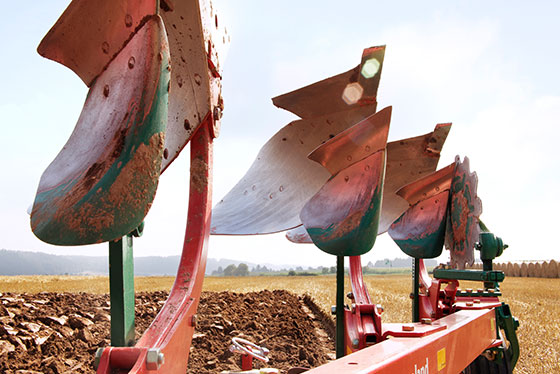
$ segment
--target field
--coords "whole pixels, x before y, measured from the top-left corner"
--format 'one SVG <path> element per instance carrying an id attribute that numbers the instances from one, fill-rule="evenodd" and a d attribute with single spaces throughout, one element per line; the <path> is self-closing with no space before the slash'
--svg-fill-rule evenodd
<path id="1" fill-rule="evenodd" d="M 510 305 L 513 313 L 520 321 L 518 332 L 521 348 L 521 357 L 514 373 L 560 373 L 560 303 L 558 297 L 560 293 L 560 279 L 522 278 L 507 278 L 502 285 L 503 296 L 502 300 Z M 298 295 L 309 294 L 321 308 L 328 312 L 335 298 L 335 281 L 333 276 L 317 276 L 315 277 L 239 277 L 235 278 L 207 277 L 204 286 L 204 291 L 222 291 L 245 292 L 280 289 L 289 291 Z M 0 292 L 37 293 L 42 291 L 57 292 L 85 292 L 95 294 L 108 293 L 108 277 L 47 276 L 33 277 L 19 276 L 21 277 L 0 277 Z M 372 299 L 386 308 L 382 318 L 387 322 L 406 322 L 410 320 L 410 277 L 405 275 L 365 276 Z M 173 282 L 173 277 L 137 277 L 136 282 L 136 291 L 154 291 L 169 290 Z"/>

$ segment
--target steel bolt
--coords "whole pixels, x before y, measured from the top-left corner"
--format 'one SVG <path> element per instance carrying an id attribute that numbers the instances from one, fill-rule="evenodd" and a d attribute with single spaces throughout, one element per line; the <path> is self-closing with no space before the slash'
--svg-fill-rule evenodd
<path id="1" fill-rule="evenodd" d="M 336 314 L 336 306 L 331 306 L 331 314 L 334 315 Z"/>
<path id="2" fill-rule="evenodd" d="M 348 298 L 352 300 L 354 300 L 354 296 L 352 292 L 350 292 L 346 295 L 347 297 Z"/>
<path id="3" fill-rule="evenodd" d="M 414 326 L 412 325 L 403 325 L 402 327 L 402 331 L 414 331 Z"/>
<path id="4" fill-rule="evenodd" d="M 196 327 L 197 317 L 196 313 L 195 315 L 194 313 L 191 317 L 191 325 L 193 328 Z"/>
<path id="5" fill-rule="evenodd" d="M 359 340 L 356 338 L 352 340 L 352 345 L 354 348 L 358 348 L 359 346 Z"/>
<path id="6" fill-rule="evenodd" d="M 153 349 L 148 349 L 146 359 L 146 368 L 149 370 L 158 370 L 164 363 L 164 354 L 161 352 L 159 348 L 151 348 Z"/>
<path id="7" fill-rule="evenodd" d="M 432 319 L 430 318 L 422 318 L 421 321 L 422 325 L 423 324 L 431 325 L 432 323 Z"/>
<path id="8" fill-rule="evenodd" d="M 379 313 L 383 313 L 384 311 L 384 309 L 382 305 L 381 304 L 377 304 L 376 307 L 376 308 Z"/>
<path id="9" fill-rule="evenodd" d="M 220 107 L 214 107 L 213 114 L 213 123 L 211 129 L 211 136 L 216 139 L 219 135 L 220 131 L 220 122 L 219 122 L 222 117 L 222 111 Z"/>
<path id="10" fill-rule="evenodd" d="M 472 307 L 473 306 L 473 302 L 471 301 L 467 301 L 466 304 L 468 307 Z"/>
<path id="11" fill-rule="evenodd" d="M 126 27 L 131 27 L 133 22 L 133 20 L 130 14 L 126 14 L 125 19 L 125 23 Z"/>
<path id="12" fill-rule="evenodd" d="M 475 299 L 472 301 L 476 304 L 480 304 L 481 302 L 481 300 L 479 299 Z"/>
<path id="13" fill-rule="evenodd" d="M 220 120 L 222 116 L 222 110 L 218 107 L 214 107 L 214 114 L 213 112 L 215 120 Z"/>

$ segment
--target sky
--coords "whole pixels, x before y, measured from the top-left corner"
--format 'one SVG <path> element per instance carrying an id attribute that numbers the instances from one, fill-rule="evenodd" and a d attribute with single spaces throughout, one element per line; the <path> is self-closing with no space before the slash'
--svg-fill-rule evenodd
<path id="1" fill-rule="evenodd" d="M 356 67 L 366 46 L 387 45 L 378 98 L 378 109 L 393 105 L 389 141 L 431 132 L 436 123 L 454 122 L 443 151 L 439 166 L 450 164 L 456 155 L 468 156 L 479 180 L 478 193 L 483 202 L 483 221 L 509 245 L 500 261 L 560 259 L 560 243 L 549 236 L 557 231 L 556 214 L 560 209 L 556 194 L 560 189 L 560 159 L 556 152 L 560 131 L 559 21 L 560 3 L 549 1 L 329 1 L 298 1 L 216 0 L 220 21 L 228 25 L 231 43 L 224 65 L 223 79 L 225 108 L 220 136 L 215 142 L 214 201 L 219 201 L 247 171 L 263 143 L 296 116 L 273 106 L 270 98 Z M 67 141 L 80 113 L 88 89 L 68 68 L 38 56 L 35 48 L 68 4 L 68 0 L 33 0 L 22 7 L 16 2 L 5 3 L 7 17 L 0 24 L 0 37 L 4 58 L 0 58 L 0 125 L 1 131 L 0 248 L 77 255 L 107 255 L 108 244 L 76 247 L 57 247 L 42 242 L 31 233 L 27 208 L 32 203 L 41 174 Z M 187 213 L 189 155 L 186 149 L 162 176 L 154 204 L 146 219 L 145 235 L 135 241 L 135 256 L 180 254 Z M 252 237 L 211 237 L 209 257 L 253 262 L 313 266 L 332 266 L 336 260 L 313 246 L 288 243 L 283 234 Z M 404 256 L 387 235 L 381 235 L 370 252 L 363 257 L 367 261 Z M 445 261 L 449 254 L 445 250 L 440 260 Z"/>

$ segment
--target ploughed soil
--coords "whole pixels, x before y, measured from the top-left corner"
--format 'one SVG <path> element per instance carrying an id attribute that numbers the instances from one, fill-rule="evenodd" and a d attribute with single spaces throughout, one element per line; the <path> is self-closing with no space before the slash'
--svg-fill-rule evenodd
<path id="1" fill-rule="evenodd" d="M 232 337 L 241 337 L 270 350 L 269 361 L 266 365 L 255 359 L 254 368 L 271 367 L 279 369 L 284 373 L 291 367 L 316 367 L 334 358 L 334 326 L 330 317 L 326 315 L 306 296 L 298 296 L 282 290 L 245 293 L 222 292 L 202 294 L 197 314 L 196 329 L 191 346 L 188 373 L 219 373 L 223 371 L 241 371 L 240 355 L 229 351 Z M 29 374 L 94 373 L 93 364 L 95 352 L 98 348 L 110 345 L 110 307 L 108 295 L 59 293 L 19 294 L 5 293 L 0 295 L 0 373 Z M 149 325 L 167 298 L 167 292 L 136 293 L 136 333 L 137 339 Z"/>

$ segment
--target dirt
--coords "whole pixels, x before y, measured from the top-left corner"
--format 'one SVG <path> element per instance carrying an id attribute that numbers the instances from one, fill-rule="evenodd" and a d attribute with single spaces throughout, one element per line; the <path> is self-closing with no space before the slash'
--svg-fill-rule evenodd
<path id="1" fill-rule="evenodd" d="M 188 374 L 218 373 L 223 370 L 240 371 L 240 355 L 229 352 L 232 337 L 241 337 L 269 349 L 269 362 L 265 364 L 255 360 L 254 367 L 276 367 L 284 373 L 291 367 L 316 367 L 334 358 L 333 321 L 321 311 L 309 297 L 298 296 L 282 290 L 241 294 L 231 292 L 203 293 L 198 311 L 197 327 L 191 347 Z M 110 311 L 108 295 L 59 293 L 19 294 L 5 293 L 0 295 L 0 372 L 8 374 L 94 373 L 93 362 L 96 349 L 110 344 Z M 136 333 L 137 339 L 151 323 L 168 296 L 166 292 L 136 293 Z"/>

